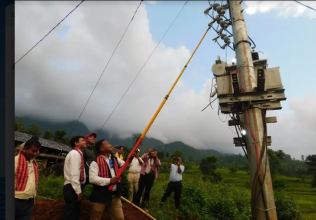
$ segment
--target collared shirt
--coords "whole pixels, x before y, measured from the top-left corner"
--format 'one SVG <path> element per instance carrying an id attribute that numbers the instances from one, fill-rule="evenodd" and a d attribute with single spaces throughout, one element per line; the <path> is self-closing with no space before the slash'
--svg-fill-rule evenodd
<path id="1" fill-rule="evenodd" d="M 104 178 L 99 176 L 99 167 L 97 163 L 98 162 L 93 161 L 90 166 L 89 171 L 89 182 L 96 185 L 101 186 L 111 185 L 110 184 L 110 182 L 111 178 Z M 109 159 L 113 158 L 111 154 L 108 159 L 107 157 L 106 157 L 102 155 L 102 156 L 105 160 L 107 164 L 110 169 L 111 174 L 112 178 L 116 176 L 114 169 L 115 168 L 111 168 Z M 122 159 L 117 158 L 118 163 L 121 168 L 124 165 L 125 161 L 121 160 Z M 116 191 L 117 186 L 116 187 L 116 183 L 111 191 Z"/>
<path id="2" fill-rule="evenodd" d="M 129 171 L 129 172 L 134 173 L 140 173 L 140 172 L 142 165 L 141 165 L 136 157 L 134 157 L 129 166 L 130 166 Z M 140 158 L 139 158 L 142 163 L 143 163 L 143 160 Z"/>
<path id="3" fill-rule="evenodd" d="M 145 175 L 147 167 L 148 167 L 149 160 L 149 156 L 146 154 L 144 154 L 142 158 L 143 162 L 143 163 L 140 173 L 141 175 Z M 155 179 L 159 178 L 158 177 L 158 171 L 157 166 L 158 168 L 161 164 L 160 160 L 157 158 L 156 157 L 155 163 L 150 166 L 153 166 L 154 164 L 154 169 L 153 169 L 155 173 Z"/>
<path id="4" fill-rule="evenodd" d="M 84 181 L 82 182 L 79 181 L 80 176 L 81 162 L 81 157 L 79 152 L 75 150 L 71 150 L 67 155 L 65 159 L 64 166 L 64 180 L 65 178 L 64 185 L 65 185 L 70 183 L 77 194 L 82 193 L 81 186 L 81 184 L 85 183 L 86 177 L 85 168 L 84 171 Z"/>
<path id="5" fill-rule="evenodd" d="M 84 148 L 83 153 L 86 165 L 91 166 L 89 165 L 93 162 L 91 161 L 96 161 L 96 154 L 93 149 L 93 147 L 86 146 L 86 148 Z"/>
<path id="6" fill-rule="evenodd" d="M 150 158 L 147 165 L 145 172 L 148 174 L 149 174 L 153 165 L 154 160 L 152 159 L 154 158 Z"/>
<path id="7" fill-rule="evenodd" d="M 178 170 L 178 165 L 172 164 L 171 163 L 170 174 L 170 181 L 173 182 L 177 182 L 182 180 L 182 173 L 184 172 L 185 168 L 182 164 L 180 166 L 181 172 L 179 175 Z"/>
<path id="8" fill-rule="evenodd" d="M 15 191 L 15 198 L 22 199 L 27 199 L 32 198 L 36 196 L 36 185 L 35 174 L 33 164 L 33 160 L 29 161 L 27 161 L 28 167 L 28 177 L 26 186 L 24 191 Z M 16 183 L 16 175 L 19 157 L 19 155 L 18 155 L 16 156 L 15 157 L 15 185 Z"/>
<path id="9" fill-rule="evenodd" d="M 117 151 L 115 155 L 115 156 L 120 159 L 123 160 L 124 160 L 123 155 L 118 153 Z"/>

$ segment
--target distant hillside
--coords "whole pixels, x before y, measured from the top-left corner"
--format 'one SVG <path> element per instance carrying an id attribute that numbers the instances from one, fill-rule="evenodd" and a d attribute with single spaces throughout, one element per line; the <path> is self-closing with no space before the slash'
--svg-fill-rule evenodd
<path id="1" fill-rule="evenodd" d="M 184 159 L 193 161 L 194 160 L 200 160 L 205 157 L 209 155 L 223 155 L 219 152 L 211 149 L 204 150 L 200 149 L 197 149 L 191 146 L 187 145 L 180 141 L 176 141 L 168 144 L 164 144 L 156 147 L 154 148 L 159 152 L 164 152 L 165 154 L 168 153 L 170 158 L 170 156 L 175 152 L 173 151 L 179 150 L 183 152 Z M 141 153 L 147 152 L 150 147 L 144 144 L 144 145 L 141 149 Z"/>
<path id="2" fill-rule="evenodd" d="M 161 141 L 157 139 L 145 137 L 141 146 L 141 154 L 147 152 L 149 148 L 156 148 L 160 152 L 168 153 L 169 157 L 177 150 L 183 151 L 184 159 L 194 161 L 199 160 L 199 161 L 209 155 L 224 155 L 219 152 L 211 149 L 204 150 L 200 149 L 196 149 L 193 147 L 185 144 L 180 141 L 173 142 L 168 144 L 165 144 Z M 72 131 L 75 121 L 64 123 L 52 123 L 45 121 L 38 120 L 29 118 L 23 118 L 25 125 L 25 130 L 32 124 L 38 125 L 41 130 L 43 136 L 45 130 L 49 129 L 53 132 L 57 129 L 62 129 L 66 131 L 68 137 Z M 133 147 L 133 137 L 124 139 L 120 139 L 119 137 L 115 136 L 110 136 L 107 132 L 101 131 L 98 135 L 97 140 L 104 139 L 109 141 L 113 145 L 120 145 L 125 146 L 130 148 Z M 75 131 L 72 135 L 85 135 L 91 133 L 85 124 L 78 122 Z M 19 120 L 17 117 L 14 119 Z"/>
<path id="3" fill-rule="evenodd" d="M 70 136 L 73 128 L 76 122 L 77 121 L 73 121 L 65 123 L 53 123 L 45 121 L 29 118 L 22 118 L 25 123 L 24 129 L 26 129 L 32 124 L 38 125 L 40 127 L 42 135 L 44 135 L 45 130 L 49 129 L 53 132 L 58 129 L 62 129 L 66 131 L 67 135 L 65 136 Z M 115 136 L 111 136 L 106 132 L 100 131 L 102 132 L 98 134 L 97 140 L 104 139 L 108 140 L 112 145 L 120 145 L 130 147 L 132 147 L 133 143 L 133 138 L 121 139 Z M 73 131 L 73 135 L 84 135 L 88 134 L 93 132 L 89 130 L 86 125 L 80 122 L 79 121 L 74 132 Z M 143 145 L 151 147 L 154 147 L 165 144 L 163 142 L 154 138 L 149 138 L 145 137 L 143 141 Z M 15 120 L 19 120 L 19 118 L 15 116 Z"/>

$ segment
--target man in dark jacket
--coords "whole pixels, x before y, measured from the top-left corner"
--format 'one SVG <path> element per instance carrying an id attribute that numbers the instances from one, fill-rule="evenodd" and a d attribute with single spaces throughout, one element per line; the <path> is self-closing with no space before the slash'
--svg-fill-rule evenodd
<path id="1" fill-rule="evenodd" d="M 90 220 L 101 220 L 103 215 L 104 211 L 113 219 L 120 220 L 124 220 L 122 205 L 120 197 L 121 195 L 121 188 L 120 179 L 116 178 L 118 172 L 120 167 L 125 163 L 120 159 L 114 156 L 112 152 L 114 148 L 106 141 L 102 139 L 96 143 L 95 149 L 99 155 L 96 160 L 91 163 L 89 170 L 89 178 L 90 182 L 93 186 L 90 199 L 92 203 L 92 211 L 91 215 Z M 110 185 L 114 185 L 112 191 L 108 190 Z"/>
<path id="2" fill-rule="evenodd" d="M 95 144 L 95 140 L 97 136 L 97 134 L 96 133 L 93 133 L 86 135 L 84 138 L 86 142 L 86 147 L 83 152 L 84 159 L 85 165 L 85 171 L 87 176 L 85 184 L 84 183 L 83 188 L 88 184 L 89 184 L 89 167 L 92 162 L 92 161 L 96 161 L 96 154 L 93 148 L 94 144 Z"/>

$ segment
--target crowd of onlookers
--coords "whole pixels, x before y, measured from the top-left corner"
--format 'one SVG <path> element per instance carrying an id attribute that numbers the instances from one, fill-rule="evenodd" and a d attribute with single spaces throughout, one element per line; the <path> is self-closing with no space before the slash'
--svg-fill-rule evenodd
<path id="1" fill-rule="evenodd" d="M 65 202 L 65 206 L 63 220 L 78 220 L 81 212 L 81 202 L 83 198 L 83 191 L 88 184 L 92 184 L 92 190 L 89 199 L 92 203 L 90 220 L 96 220 L 101 219 L 105 211 L 113 220 L 124 220 L 124 215 L 121 200 L 122 189 L 121 182 L 121 177 L 117 177 L 119 170 L 125 163 L 126 158 L 123 157 L 124 150 L 123 146 L 113 146 L 107 141 L 103 139 L 96 142 L 97 134 L 93 133 L 85 136 L 75 136 L 69 141 L 72 149 L 66 156 L 64 163 L 64 180 L 63 193 Z M 15 157 L 15 219 L 23 220 L 30 219 L 36 198 L 36 193 L 38 186 L 38 166 L 35 159 L 41 146 L 38 137 L 33 137 L 19 146 L 20 151 Z M 145 154 L 140 157 L 140 150 L 136 149 L 135 154 L 129 155 L 128 170 L 128 174 L 127 178 L 130 184 L 129 195 L 129 200 L 138 206 L 148 211 L 150 196 L 150 192 L 155 181 L 158 177 L 158 168 L 161 164 L 157 154 L 157 150 L 150 148 Z M 176 209 L 179 209 L 182 185 L 182 174 L 184 170 L 182 163 L 183 157 L 177 157 L 171 159 L 168 166 L 170 170 L 170 181 L 166 191 L 162 197 L 160 205 L 162 206 L 168 197 L 174 192 Z"/>

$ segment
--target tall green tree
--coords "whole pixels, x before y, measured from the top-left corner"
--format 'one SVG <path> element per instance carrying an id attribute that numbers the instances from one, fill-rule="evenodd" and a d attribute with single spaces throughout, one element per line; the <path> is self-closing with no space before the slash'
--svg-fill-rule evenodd
<path id="1" fill-rule="evenodd" d="M 31 124 L 28 128 L 27 133 L 31 135 L 40 137 L 41 135 L 41 131 L 39 126 L 34 124 Z"/>
<path id="2" fill-rule="evenodd" d="M 21 132 L 25 132 L 24 128 L 24 124 L 25 124 L 22 118 L 18 118 L 20 119 L 17 121 L 15 121 L 15 130 Z"/>
<path id="3" fill-rule="evenodd" d="M 308 155 L 306 158 L 306 163 L 308 167 L 308 173 L 312 175 L 313 175 L 313 179 L 312 184 L 311 182 L 312 187 L 316 187 L 316 155 Z"/>
<path id="4" fill-rule="evenodd" d="M 181 157 L 179 156 L 183 157 L 183 152 L 179 150 L 175 150 L 173 154 L 172 153 L 171 158 L 176 157 Z"/>
<path id="5" fill-rule="evenodd" d="M 43 138 L 50 140 L 52 140 L 53 136 L 54 136 L 52 131 L 50 129 L 46 129 L 48 130 L 45 130 Z"/>
<path id="6" fill-rule="evenodd" d="M 58 130 L 55 130 L 53 138 L 54 141 L 61 143 L 65 143 L 65 138 L 64 138 L 67 133 L 65 130 L 61 129 L 56 129 Z"/>
<path id="7" fill-rule="evenodd" d="M 218 162 L 218 158 L 215 156 L 209 156 L 201 160 L 201 162 L 199 168 L 205 176 L 206 175 L 210 175 L 215 172 L 216 168 L 218 167 L 217 162 Z"/>

